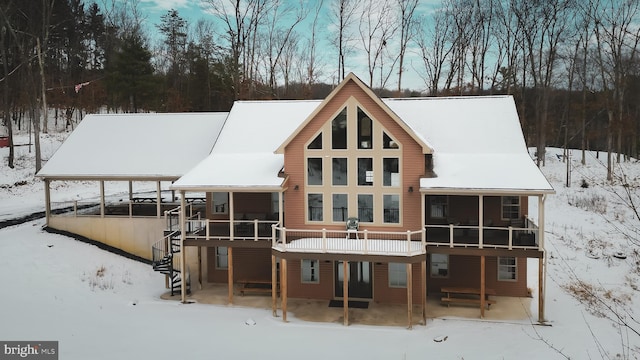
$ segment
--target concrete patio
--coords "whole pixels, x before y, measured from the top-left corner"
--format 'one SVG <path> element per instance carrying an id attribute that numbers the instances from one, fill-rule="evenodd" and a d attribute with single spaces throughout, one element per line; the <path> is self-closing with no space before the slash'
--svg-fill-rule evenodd
<path id="1" fill-rule="evenodd" d="M 532 298 L 526 298 L 494 296 L 490 299 L 497 301 L 485 313 L 484 319 L 480 317 L 480 309 L 474 306 L 458 305 L 448 306 L 441 304 L 439 294 L 435 296 L 428 296 L 426 309 L 427 323 L 430 319 L 439 318 L 443 319 L 452 318 L 458 318 L 483 321 L 498 321 L 524 323 L 536 322 L 536 315 L 531 313 Z M 241 296 L 238 289 L 234 292 L 233 303 L 229 306 L 228 301 L 227 285 L 222 284 L 203 284 L 203 289 L 198 289 L 195 285 L 192 294 L 187 296 L 187 301 L 205 304 L 240 307 L 262 308 L 266 311 L 271 312 L 272 299 L 270 295 L 253 294 Z M 401 326 L 407 328 L 407 306 L 403 304 L 382 304 L 371 301 L 367 309 L 349 308 L 349 325 L 355 325 Z M 343 324 L 343 308 L 328 307 L 329 300 L 319 300 L 287 298 L 287 316 L 289 320 L 293 318 L 304 321 Z M 424 325 L 421 314 L 420 304 L 413 306 L 413 326 Z M 180 293 L 172 296 L 167 292 L 160 297 L 165 300 L 180 301 Z M 278 316 L 281 317 L 280 298 L 278 298 Z"/>

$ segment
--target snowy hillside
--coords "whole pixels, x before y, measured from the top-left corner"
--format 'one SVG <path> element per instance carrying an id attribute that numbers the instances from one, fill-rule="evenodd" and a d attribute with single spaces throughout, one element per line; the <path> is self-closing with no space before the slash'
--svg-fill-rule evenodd
<path id="1" fill-rule="evenodd" d="M 571 187 L 565 187 L 566 165 L 561 159 L 562 149 L 549 149 L 543 171 L 558 193 L 546 199 L 546 247 L 548 259 L 546 309 L 547 327 L 526 322 L 491 322 L 474 319 L 429 319 L 426 326 L 417 325 L 411 331 L 405 328 L 311 323 L 292 318 L 288 324 L 271 316 L 271 310 L 198 304 L 187 305 L 161 300 L 163 276 L 153 272 L 150 266 L 126 259 L 72 239 L 42 231 L 43 219 L 0 229 L 0 283 L 4 285 L 0 302 L 0 340 L 54 340 L 60 343 L 60 359 L 194 359 L 217 358 L 343 359 L 350 358 L 385 359 L 559 359 L 640 358 L 640 237 L 637 233 L 640 223 L 625 203 L 625 190 L 630 190 L 637 204 L 640 190 L 640 162 L 624 162 L 616 172 L 625 175 L 629 186 L 606 183 L 606 154 L 587 153 L 587 165 L 581 165 L 578 150 L 571 157 Z M 33 156 L 25 145 L 17 148 L 15 170 L 6 165 L 7 148 L 0 149 L 0 221 L 43 210 L 43 185 L 33 177 Z M 95 184 L 57 184 L 58 201 L 98 196 Z M 48 159 L 66 135 L 54 133 L 43 137 L 43 158 Z M 532 200 L 530 213 L 535 219 L 537 202 Z M 27 136 L 20 136 L 15 143 L 28 143 Z M 529 271 L 533 283 L 538 271 Z M 247 326 L 247 318 L 256 322 Z"/>

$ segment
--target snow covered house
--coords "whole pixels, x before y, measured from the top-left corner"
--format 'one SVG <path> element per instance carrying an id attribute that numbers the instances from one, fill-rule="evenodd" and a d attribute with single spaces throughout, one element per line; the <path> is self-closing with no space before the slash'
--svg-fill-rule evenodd
<path id="1" fill-rule="evenodd" d="M 227 284 L 230 303 L 237 292 L 263 291 L 271 294 L 274 316 L 279 307 L 286 321 L 287 298 L 342 300 L 348 324 L 348 300 L 407 304 L 410 327 L 413 304 L 420 304 L 425 318 L 427 294 L 441 296 L 442 303 L 472 303 L 478 306 L 482 315 L 494 296 L 528 296 L 527 259 L 538 259 L 538 320 L 544 321 L 544 199 L 554 191 L 528 154 L 512 96 L 380 99 L 352 73 L 325 99 L 304 101 L 236 101 L 220 128 L 201 131 L 216 141 L 207 156 L 181 157 L 189 168 L 182 173 L 174 172 L 169 189 L 179 206 L 160 215 L 161 188 L 158 184 L 157 219 L 163 218 L 163 227 L 158 226 L 151 256 L 155 267 L 173 278 L 183 301 L 187 300 L 188 287 L 181 286 L 182 274 L 196 273 L 202 281 Z M 58 156 L 57 152 L 39 174 L 48 185 L 57 173 L 47 168 Z M 537 202 L 537 225 L 528 217 L 529 200 Z M 47 199 L 49 226 L 56 227 L 50 207 Z M 204 206 L 188 199 L 205 197 Z M 187 136 L 187 130 L 179 130 L 174 136 Z M 91 173 L 104 173 L 98 165 Z M 175 151 L 183 145 L 170 144 Z M 121 226 L 113 223 L 112 233 Z"/>

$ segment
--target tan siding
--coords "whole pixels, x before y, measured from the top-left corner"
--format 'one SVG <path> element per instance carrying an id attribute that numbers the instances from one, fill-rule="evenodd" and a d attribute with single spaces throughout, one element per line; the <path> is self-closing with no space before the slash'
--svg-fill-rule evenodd
<path id="1" fill-rule="evenodd" d="M 271 281 L 271 250 L 262 248 L 258 249 L 252 248 L 233 248 L 233 255 L 234 282 L 245 280 L 254 280 Z M 208 281 L 216 283 L 227 283 L 228 279 L 228 273 L 226 269 L 216 269 L 215 258 L 215 248 L 210 246 L 207 250 L 207 258 L 212 260 L 208 262 Z"/>
<path id="2" fill-rule="evenodd" d="M 301 260 L 292 260 L 287 263 L 288 273 L 288 296 L 295 298 L 320 299 L 332 299 L 334 294 L 333 263 L 321 261 L 319 263 L 319 284 L 302 283 L 301 270 Z"/>
<path id="3" fill-rule="evenodd" d="M 428 263 L 427 274 L 427 279 L 428 293 L 436 293 L 440 292 L 441 287 L 448 286 L 480 288 L 480 257 L 472 256 L 449 256 L 449 278 L 436 278 L 430 276 L 430 269 Z M 527 258 L 517 258 L 517 281 L 497 281 L 497 257 L 486 257 L 485 268 L 486 287 L 495 290 L 498 295 L 509 296 L 528 296 L 526 281 L 527 275 Z"/>

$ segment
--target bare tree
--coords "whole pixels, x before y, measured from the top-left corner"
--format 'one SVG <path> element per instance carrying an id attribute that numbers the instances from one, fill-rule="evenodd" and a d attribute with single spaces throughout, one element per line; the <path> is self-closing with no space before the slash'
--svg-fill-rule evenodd
<path id="1" fill-rule="evenodd" d="M 453 46 L 448 40 L 448 33 L 451 31 L 449 22 L 446 17 L 446 13 L 442 8 L 435 11 L 431 18 L 423 17 L 420 22 L 422 30 L 418 32 L 418 44 L 420 51 L 422 60 L 423 72 L 419 72 L 428 90 L 430 95 L 436 95 L 439 91 L 443 73 L 446 69 L 446 63 L 453 51 Z M 428 26 L 433 23 L 432 29 Z"/>
<path id="2" fill-rule="evenodd" d="M 416 26 L 415 11 L 419 0 L 397 0 L 399 16 L 400 18 L 400 37 L 398 59 L 398 86 L 397 90 L 399 95 L 402 90 L 402 78 L 404 71 L 404 64 L 406 51 L 409 43 L 414 37 L 416 33 Z"/>
<path id="3" fill-rule="evenodd" d="M 334 22 L 336 35 L 332 40 L 338 51 L 338 82 L 345 78 L 345 56 L 349 53 L 350 45 L 353 40 L 350 29 L 350 25 L 357 6 L 357 2 L 353 0 L 334 0 L 332 8 L 332 18 Z"/>
<path id="4" fill-rule="evenodd" d="M 384 87 L 383 59 L 386 48 L 397 28 L 395 24 L 395 20 L 392 16 L 392 10 L 390 0 L 379 2 L 372 2 L 361 8 L 359 27 L 359 32 L 363 47 L 367 57 L 367 66 L 369 78 L 369 86 L 373 87 L 374 74 L 377 69 L 381 71 L 380 80 L 380 88 Z"/>
<path id="5" fill-rule="evenodd" d="M 311 98 L 311 89 L 313 85 L 317 80 L 320 74 L 319 71 L 319 61 L 317 52 L 318 48 L 318 44 L 317 33 L 321 12 L 323 5 L 323 0 L 319 0 L 316 4 L 310 30 L 310 37 L 308 38 L 306 47 L 303 53 L 303 61 L 305 64 L 304 75 L 302 76 L 305 87 L 305 98 Z"/>

